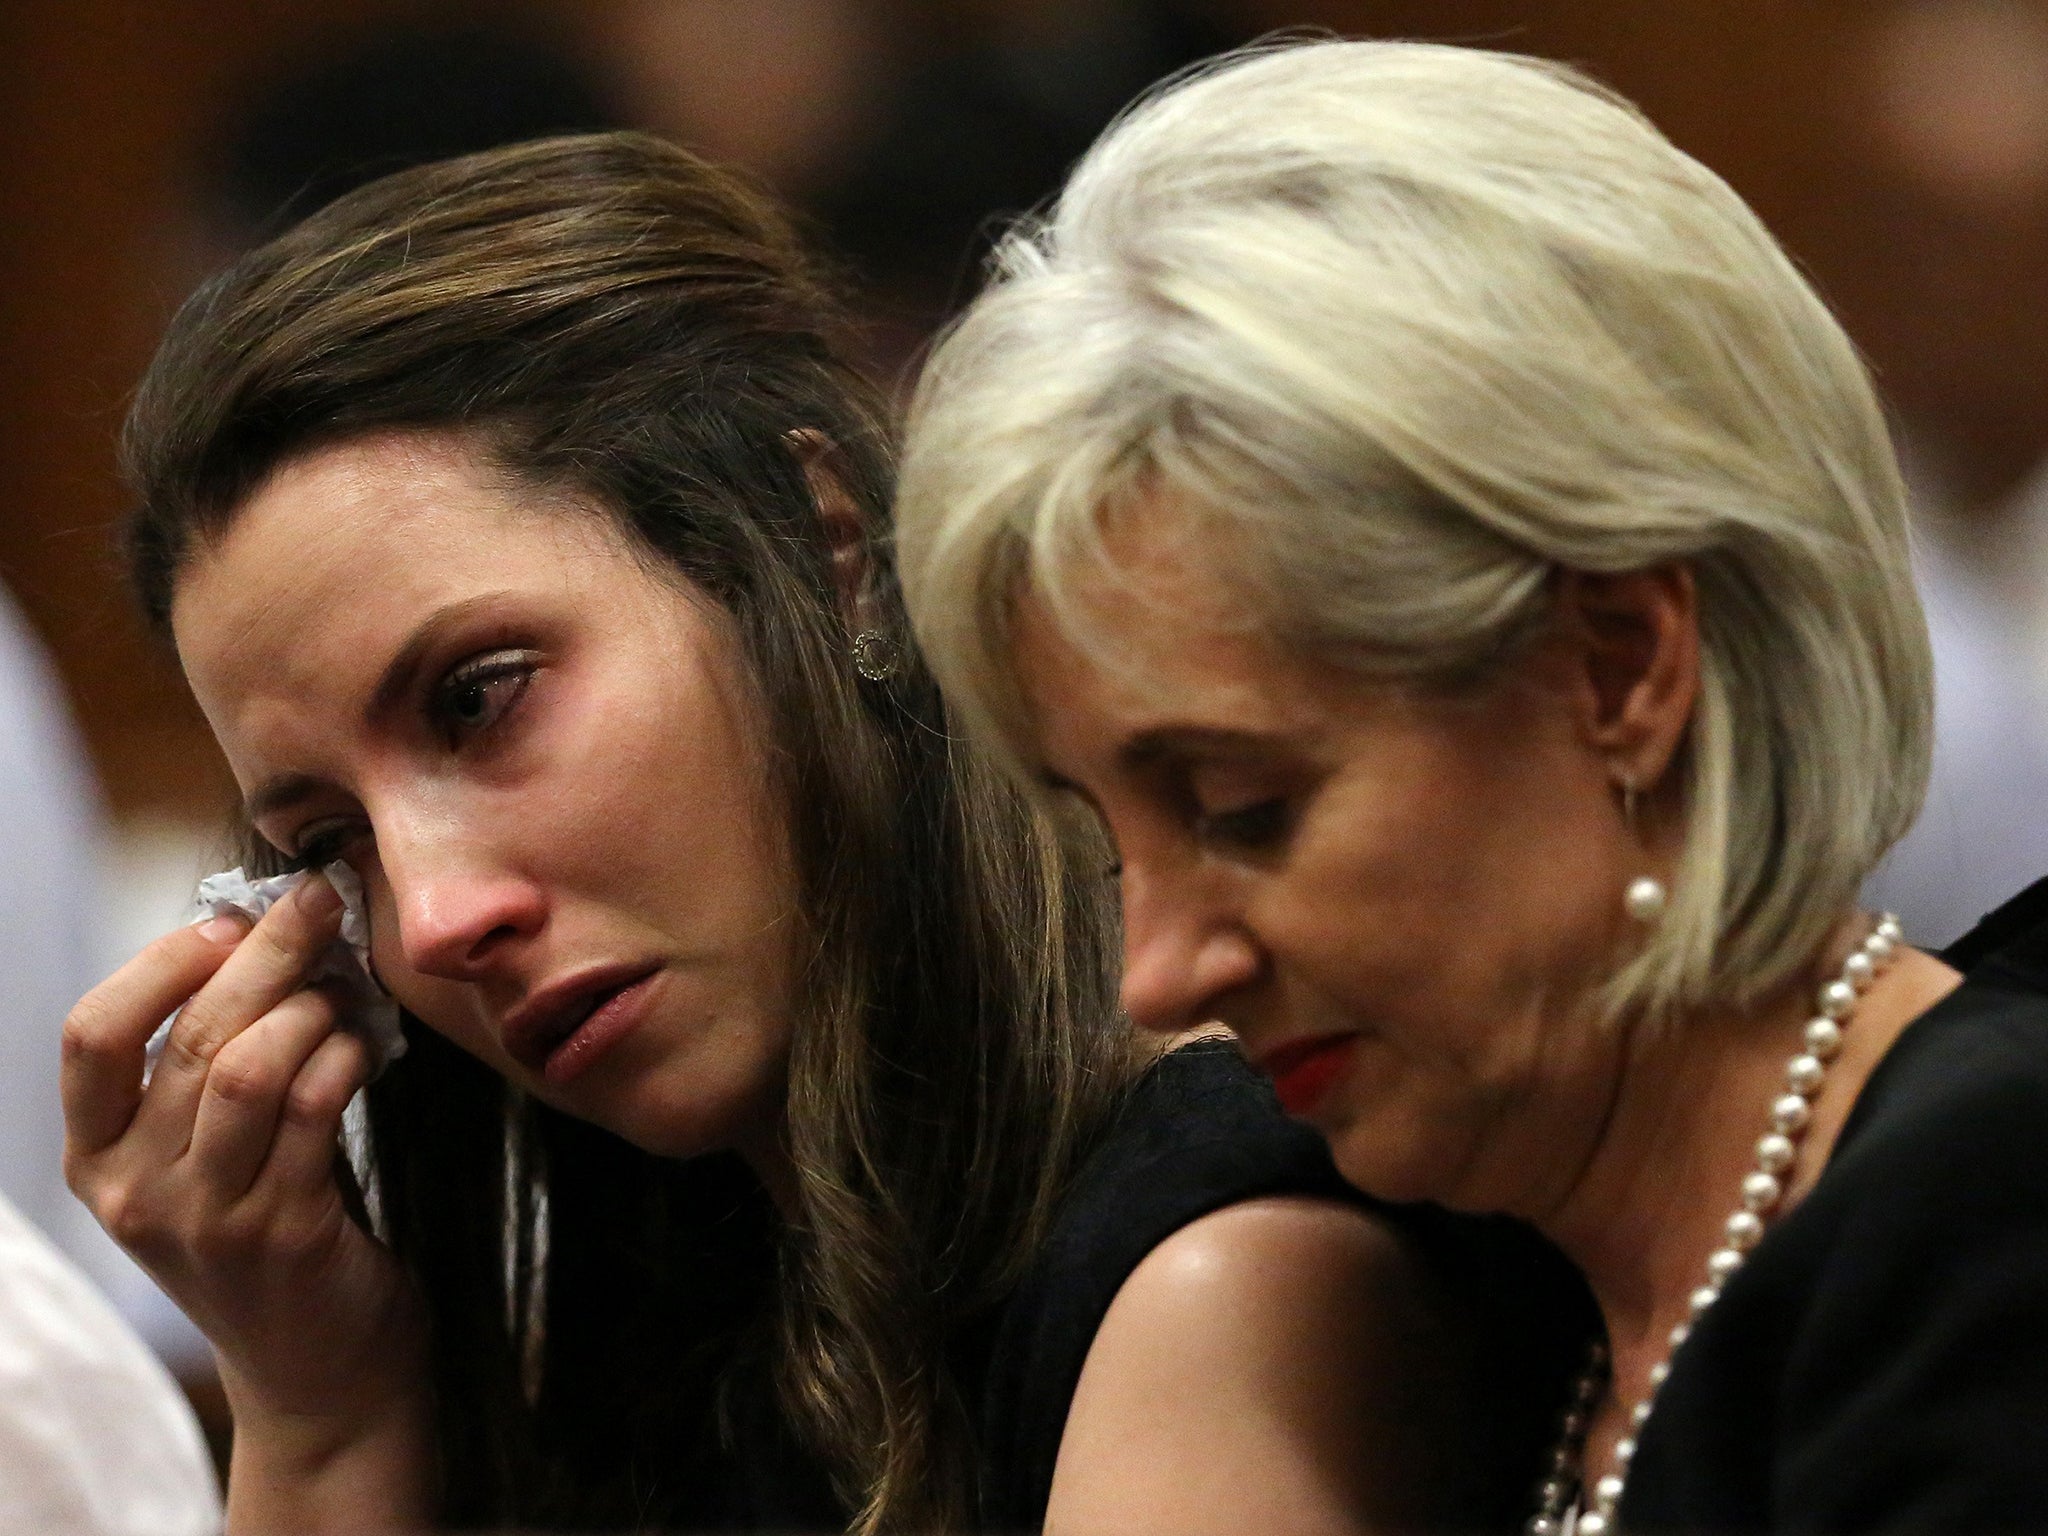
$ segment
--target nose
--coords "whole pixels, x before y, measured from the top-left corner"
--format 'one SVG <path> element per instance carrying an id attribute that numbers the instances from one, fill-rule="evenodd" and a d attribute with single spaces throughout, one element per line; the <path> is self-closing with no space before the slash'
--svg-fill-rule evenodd
<path id="1" fill-rule="evenodd" d="M 1173 876 L 1132 861 L 1127 854 L 1122 875 L 1124 938 L 1123 1007 L 1132 1020 L 1147 1031 L 1171 1034 L 1219 1021 L 1229 1023 L 1222 1010 L 1228 995 L 1257 979 L 1263 963 L 1257 942 L 1221 893 L 1205 891 L 1198 875 Z"/>
<path id="2" fill-rule="evenodd" d="M 546 916 L 546 894 L 536 882 L 492 857 L 489 851 L 442 837 L 396 838 L 380 828 L 378 852 L 396 918 L 397 939 L 403 963 L 415 973 L 454 981 L 475 982 L 503 965 L 509 953 L 542 928 Z"/>

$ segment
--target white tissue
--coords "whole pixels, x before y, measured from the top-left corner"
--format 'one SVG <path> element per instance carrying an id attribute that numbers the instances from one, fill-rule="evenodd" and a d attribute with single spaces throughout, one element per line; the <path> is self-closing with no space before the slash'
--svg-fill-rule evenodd
<path id="1" fill-rule="evenodd" d="M 348 864 L 336 860 L 322 870 L 344 902 L 339 937 L 330 944 L 308 972 L 307 983 L 326 982 L 341 996 L 340 1025 L 363 1041 L 370 1054 L 373 1078 L 406 1050 L 397 1005 L 376 980 L 370 966 L 368 917 L 360 879 Z M 240 867 L 205 877 L 198 885 L 192 922 L 196 924 L 233 911 L 255 921 L 308 876 L 305 870 L 252 881 Z"/>

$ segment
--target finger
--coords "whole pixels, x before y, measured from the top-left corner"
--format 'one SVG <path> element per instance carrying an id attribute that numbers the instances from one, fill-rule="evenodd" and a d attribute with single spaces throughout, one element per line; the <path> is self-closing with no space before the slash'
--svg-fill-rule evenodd
<path id="1" fill-rule="evenodd" d="M 229 958 L 178 1014 L 137 1114 L 137 1126 L 160 1125 L 184 1149 L 213 1058 L 224 1045 L 298 989 L 321 952 L 338 933 L 342 904 L 326 878 L 315 874 L 269 910 Z"/>
<path id="2" fill-rule="evenodd" d="M 245 1194 L 266 1159 L 292 1084 L 318 1046 L 335 1032 L 337 1012 L 334 1000 L 317 988 L 294 993 L 221 1047 L 214 1055 L 199 1102 L 187 1154 L 189 1168 L 195 1179 L 224 1204 Z"/>
<path id="3" fill-rule="evenodd" d="M 141 1099 L 146 1042 L 163 1021 L 216 974 L 250 928 L 240 917 L 224 917 L 168 934 L 148 946 L 83 998 L 64 1021 L 61 1084 L 67 1131 L 67 1157 L 91 1156 L 105 1149 L 126 1131 Z"/>
<path id="4" fill-rule="evenodd" d="M 291 1085 L 268 1156 L 256 1182 L 280 1193 L 319 1194 L 335 1187 L 335 1157 L 346 1106 L 371 1075 L 370 1055 L 359 1039 L 345 1031 L 331 1034 L 313 1051 Z"/>

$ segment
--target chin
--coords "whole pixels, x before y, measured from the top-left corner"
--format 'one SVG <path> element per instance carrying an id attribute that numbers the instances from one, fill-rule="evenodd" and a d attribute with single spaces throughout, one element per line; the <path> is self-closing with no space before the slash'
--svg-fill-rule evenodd
<path id="1" fill-rule="evenodd" d="M 611 1133 L 651 1156 L 682 1161 L 733 1146 L 736 1138 L 721 1134 L 720 1117 L 707 1115 L 700 1105 L 681 1113 L 670 1107 L 624 1104 L 556 1103 L 555 1107 Z"/>
<path id="2" fill-rule="evenodd" d="M 780 1104 L 764 1105 L 757 1094 L 741 1091 L 730 1094 L 707 1094 L 704 1084 L 671 1085 L 666 1093 L 658 1081 L 616 1086 L 612 1092 L 557 1106 L 608 1130 L 652 1156 L 682 1161 L 715 1152 L 744 1148 L 762 1139 L 763 1127 L 779 1116 Z"/>
<path id="3" fill-rule="evenodd" d="M 1441 1200 L 1446 1190 L 1447 1160 L 1428 1156 L 1419 1138 L 1398 1143 L 1381 1129 L 1347 1125 L 1327 1132 L 1333 1159 L 1342 1176 L 1357 1189 L 1380 1200 L 1398 1204 Z"/>

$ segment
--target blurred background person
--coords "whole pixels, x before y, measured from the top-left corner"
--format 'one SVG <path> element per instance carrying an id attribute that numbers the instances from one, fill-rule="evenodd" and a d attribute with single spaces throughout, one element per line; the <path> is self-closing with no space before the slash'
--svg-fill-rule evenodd
<path id="1" fill-rule="evenodd" d="M 897 378 L 928 336 L 973 289 L 981 258 L 1001 221 L 1040 202 L 1113 114 L 1157 79 L 1250 35 L 1217 7 L 1172 0 L 1031 0 L 1027 3 L 944 5 L 888 0 L 617 0 L 594 8 L 590 46 L 616 82 L 616 100 L 627 117 L 725 162 L 746 167 L 809 212 L 816 230 L 865 290 L 870 366 L 884 378 Z"/>
<path id="2" fill-rule="evenodd" d="M 91 769 L 53 669 L 5 588 L 0 586 L 0 1192 L 21 1216 L 45 1233 L 66 1234 L 78 1208 L 65 1187 L 61 1162 L 63 1125 L 57 1094 L 59 1025 L 82 989 L 97 980 L 98 869 L 102 826 Z"/>
<path id="3" fill-rule="evenodd" d="M 99 960 L 94 941 L 99 824 L 94 787 L 54 676 L 4 588 L 0 588 L 0 942 L 0 1529 L 46 1536 L 202 1536 L 218 1527 L 220 1512 L 214 1477 L 197 1423 L 165 1368 L 47 1234 L 74 1235 L 81 1209 L 64 1188 L 57 1093 L 58 1025 Z"/>
<path id="4" fill-rule="evenodd" d="M 1935 772 L 1923 817 L 1872 882 L 1872 902 L 1896 908 L 1914 933 L 1945 943 L 2048 864 L 2048 527 L 2048 180 L 2048 8 L 2026 0 L 1912 0 L 1876 8 L 1845 54 L 1865 154 L 1845 181 L 1839 217 L 1859 219 L 1878 232 L 1867 271 L 1841 294 L 1896 412 L 1919 534 L 1914 558 L 1938 658 Z"/>

